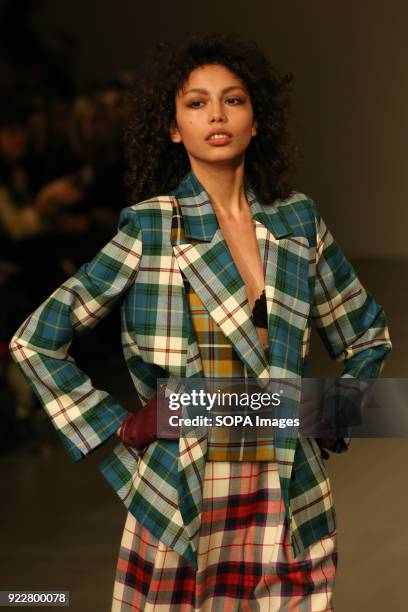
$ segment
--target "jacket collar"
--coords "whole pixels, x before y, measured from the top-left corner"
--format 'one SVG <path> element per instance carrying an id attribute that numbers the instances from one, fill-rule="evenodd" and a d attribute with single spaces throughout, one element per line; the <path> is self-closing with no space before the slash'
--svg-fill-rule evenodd
<path id="1" fill-rule="evenodd" d="M 210 243 L 219 227 L 218 221 L 208 194 L 191 169 L 175 189 L 169 194 L 177 198 L 183 213 L 185 237 Z M 277 239 L 292 235 L 292 229 L 275 203 L 264 205 L 260 203 L 251 187 L 245 189 L 247 200 L 250 206 L 253 219 L 263 224 L 273 235 Z"/>

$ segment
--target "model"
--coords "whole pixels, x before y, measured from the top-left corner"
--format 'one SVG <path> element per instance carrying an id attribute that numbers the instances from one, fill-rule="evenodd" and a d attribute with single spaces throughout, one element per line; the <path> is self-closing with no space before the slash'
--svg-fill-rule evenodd
<path id="1" fill-rule="evenodd" d="M 315 324 L 332 359 L 345 363 L 341 376 L 369 380 L 378 377 L 391 346 L 384 312 L 361 283 L 324 222 L 313 199 L 291 188 L 291 151 L 284 92 L 290 77 L 279 77 L 258 46 L 235 35 L 197 35 L 181 45 L 159 44 L 135 90 L 127 137 L 127 147 L 133 203 L 122 211 L 117 234 L 98 254 L 52 294 L 18 329 L 9 347 L 53 421 L 72 460 L 79 460 L 117 432 L 126 418 L 135 420 L 106 392 L 95 388 L 67 352 L 74 337 L 94 325 L 121 300 L 123 352 L 142 407 L 156 397 L 158 378 L 305 378 L 311 326 Z M 333 610 L 333 592 L 337 563 L 337 524 L 330 483 L 322 458 L 324 446 L 337 450 L 334 440 L 298 436 L 277 441 L 272 436 L 260 445 L 249 436 L 238 445 L 212 428 L 208 434 L 150 441 L 142 448 L 121 441 L 99 467 L 128 509 L 116 572 L 112 611 L 183 610 L 224 611 Z"/>

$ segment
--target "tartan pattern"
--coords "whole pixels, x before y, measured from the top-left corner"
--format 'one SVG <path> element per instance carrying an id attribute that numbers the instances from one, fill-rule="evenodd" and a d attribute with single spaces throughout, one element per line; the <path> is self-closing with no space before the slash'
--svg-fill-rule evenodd
<path id="1" fill-rule="evenodd" d="M 222 333 L 219 327 L 209 315 L 208 311 L 190 285 L 188 284 L 186 288 L 191 317 L 196 339 L 200 354 L 203 371 L 206 377 L 213 378 L 241 378 L 245 376 L 245 367 L 240 360 L 234 350 L 232 345 Z"/>
<path id="2" fill-rule="evenodd" d="M 246 289 L 223 239 L 208 195 L 191 170 L 175 191 L 123 209 L 117 236 L 89 263 L 51 295 L 16 331 L 9 348 L 43 403 L 73 460 L 80 459 L 114 433 L 127 413 L 108 393 L 95 389 L 86 374 L 79 370 L 67 352 L 74 335 L 92 327 L 121 297 L 122 341 L 126 361 L 142 405 L 156 394 L 156 378 L 204 377 L 199 348 L 195 339 L 183 279 L 183 274 L 232 346 L 251 378 L 299 378 L 306 376 L 311 322 L 316 325 L 330 355 L 344 365 L 342 376 L 377 378 L 392 347 L 383 309 L 363 287 L 326 226 L 314 202 L 304 194 L 295 193 L 285 201 L 276 200 L 273 205 L 261 203 L 250 189 L 246 189 L 264 269 L 268 317 L 269 358 L 265 358 L 246 298 Z M 207 434 L 194 438 L 181 436 L 179 441 L 156 440 L 142 455 L 120 443 L 100 465 L 102 473 L 137 520 L 196 568 L 203 480 L 207 449 Z M 313 439 L 287 438 L 274 441 L 281 486 L 294 556 L 333 530 L 336 518 L 318 445 Z M 177 201 L 184 219 L 185 240 L 172 240 L 173 222 L 179 222 L 172 208 Z"/>
<path id="3" fill-rule="evenodd" d="M 198 570 L 194 571 L 189 564 L 174 551 L 155 537 L 129 513 L 126 522 L 119 553 L 113 595 L 112 612 L 167 610 L 174 608 L 185 612 L 222 610 L 237 611 L 264 610 L 274 611 L 290 609 L 304 612 L 333 610 L 333 594 L 337 564 L 337 529 L 309 547 L 295 560 L 292 555 L 284 506 L 281 495 L 277 464 L 272 462 L 206 462 L 204 477 L 200 540 L 198 551 Z"/>

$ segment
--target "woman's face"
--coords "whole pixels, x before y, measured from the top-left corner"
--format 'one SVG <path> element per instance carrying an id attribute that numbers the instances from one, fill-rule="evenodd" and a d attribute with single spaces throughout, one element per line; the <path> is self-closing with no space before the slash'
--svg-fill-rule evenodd
<path id="1" fill-rule="evenodd" d="M 170 132 L 171 141 L 184 144 L 192 166 L 197 162 L 233 162 L 242 161 L 246 149 L 257 132 L 250 95 L 244 83 L 233 73 L 222 65 L 206 65 L 193 70 L 183 87 L 176 96 L 176 121 Z M 214 133 L 220 136 L 210 136 Z"/>

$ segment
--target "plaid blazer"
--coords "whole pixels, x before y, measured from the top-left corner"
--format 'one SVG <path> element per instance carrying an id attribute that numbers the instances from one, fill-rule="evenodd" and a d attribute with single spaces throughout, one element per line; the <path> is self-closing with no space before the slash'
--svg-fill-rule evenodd
<path id="1" fill-rule="evenodd" d="M 89 262 L 85 264 L 24 321 L 10 342 L 11 354 L 21 367 L 52 420 L 72 460 L 79 460 L 114 434 L 128 412 L 106 392 L 95 388 L 86 374 L 78 368 L 68 351 L 74 336 L 95 325 L 121 299 L 122 342 L 125 358 L 142 405 L 155 395 L 157 378 L 204 377 L 198 347 L 193 333 L 183 281 L 183 273 L 245 365 L 251 378 L 300 378 L 306 376 L 311 325 L 313 321 L 331 357 L 343 364 L 342 377 L 376 379 L 392 346 L 383 309 L 362 285 L 324 222 L 314 201 L 300 192 L 268 205 L 260 202 L 249 187 L 246 193 L 251 209 L 264 270 L 268 315 L 269 357 L 267 361 L 251 317 L 244 284 L 224 240 L 208 195 L 191 170 L 173 192 L 122 209 L 117 235 Z M 189 436 L 176 441 L 156 439 L 142 454 L 119 443 L 99 467 L 130 512 L 155 536 L 178 552 L 196 569 L 203 479 L 207 445 L 207 435 Z M 337 527 L 329 480 L 315 439 L 295 437 L 276 441 L 276 454 L 293 554 L 297 557 L 302 550 Z M 173 199 L 177 200 L 183 212 L 185 240 L 172 242 Z"/>

